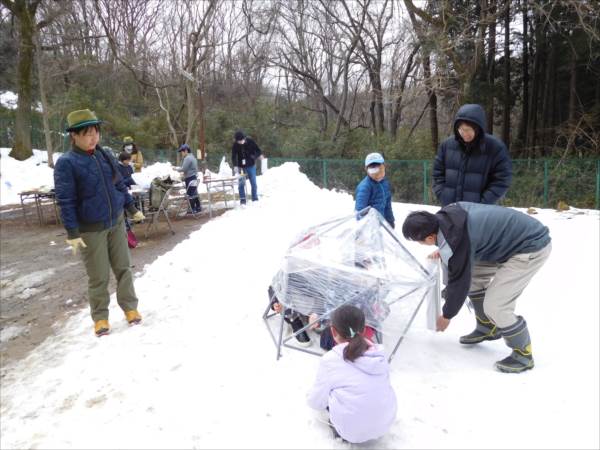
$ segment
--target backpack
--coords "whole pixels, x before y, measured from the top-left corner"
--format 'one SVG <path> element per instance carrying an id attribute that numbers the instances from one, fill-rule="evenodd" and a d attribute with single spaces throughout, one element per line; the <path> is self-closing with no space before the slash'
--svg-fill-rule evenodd
<path id="1" fill-rule="evenodd" d="M 172 186 L 174 182 L 171 180 L 170 175 L 164 179 L 160 177 L 157 177 L 153 179 L 150 186 L 149 195 L 150 210 L 156 210 L 159 208 L 162 201 L 166 193 Z"/>

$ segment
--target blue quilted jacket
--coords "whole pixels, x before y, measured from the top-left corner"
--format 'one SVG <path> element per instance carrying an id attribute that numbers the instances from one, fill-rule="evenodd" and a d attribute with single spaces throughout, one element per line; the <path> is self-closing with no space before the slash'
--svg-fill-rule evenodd
<path id="1" fill-rule="evenodd" d="M 382 181 L 378 182 L 367 176 L 357 185 L 355 196 L 356 200 L 355 207 L 355 211 L 360 211 L 368 206 L 375 208 L 386 220 L 392 227 L 395 227 L 395 220 L 391 205 L 391 191 L 388 180 L 384 178 Z"/>
<path id="2" fill-rule="evenodd" d="M 125 206 L 132 215 L 137 211 L 133 203 L 133 199 L 129 193 L 118 170 L 116 161 L 112 155 L 97 146 L 93 155 L 89 155 L 84 151 L 74 148 L 63 155 L 57 160 L 54 172 L 55 190 L 57 202 L 60 207 L 61 217 L 70 239 L 78 237 L 80 232 L 99 231 L 113 227 L 117 222 Z"/>

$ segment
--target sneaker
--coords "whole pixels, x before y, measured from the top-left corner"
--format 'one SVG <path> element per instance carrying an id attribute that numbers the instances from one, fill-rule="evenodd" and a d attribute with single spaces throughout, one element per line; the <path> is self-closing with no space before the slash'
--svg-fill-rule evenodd
<path id="1" fill-rule="evenodd" d="M 130 325 L 134 325 L 139 323 L 143 320 L 141 316 L 137 310 L 131 310 L 124 313 L 127 321 Z"/>
<path id="2" fill-rule="evenodd" d="M 97 337 L 108 335 L 110 332 L 110 326 L 108 320 L 99 320 L 95 322 L 95 333 Z"/>
<path id="3" fill-rule="evenodd" d="M 310 338 L 306 332 L 307 331 L 303 331 L 295 336 L 298 345 L 305 347 L 309 347 L 312 343 Z M 292 321 L 291 324 L 294 333 L 301 329 L 305 326 L 301 319 L 298 317 Z"/>

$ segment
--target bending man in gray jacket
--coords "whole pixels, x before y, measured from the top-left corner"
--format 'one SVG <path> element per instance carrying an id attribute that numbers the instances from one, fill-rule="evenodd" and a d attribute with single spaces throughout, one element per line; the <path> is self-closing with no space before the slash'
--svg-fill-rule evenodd
<path id="1" fill-rule="evenodd" d="M 425 245 L 435 245 L 439 248 L 430 257 L 439 257 L 447 271 L 447 278 L 443 314 L 437 320 L 437 331 L 444 331 L 454 316 L 458 313 L 468 295 L 476 313 L 476 327 L 473 332 L 460 338 L 461 344 L 475 344 L 504 337 L 506 344 L 513 350 L 510 356 L 496 363 L 496 368 L 504 372 L 521 372 L 534 366 L 529 332 L 525 320 L 514 313 L 517 299 L 535 274 L 546 261 L 551 251 L 551 240 L 548 229 L 534 218 L 512 209 L 491 205 L 460 202 L 448 205 L 435 214 L 424 211 L 412 212 L 405 220 L 402 231 L 405 237 Z"/>

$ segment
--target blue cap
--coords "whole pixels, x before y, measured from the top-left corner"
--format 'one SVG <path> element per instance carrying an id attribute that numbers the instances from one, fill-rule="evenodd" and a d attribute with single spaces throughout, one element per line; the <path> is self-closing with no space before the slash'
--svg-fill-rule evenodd
<path id="1" fill-rule="evenodd" d="M 179 147 L 178 152 L 185 151 L 183 150 L 191 151 L 189 145 L 185 144 L 183 144 Z"/>
<path id="2" fill-rule="evenodd" d="M 384 163 L 384 159 L 382 155 L 379 153 L 369 153 L 365 159 L 365 167 L 366 167 L 373 163 L 382 164 Z"/>

